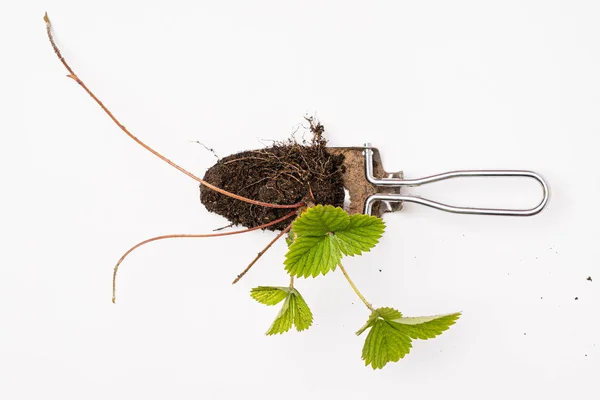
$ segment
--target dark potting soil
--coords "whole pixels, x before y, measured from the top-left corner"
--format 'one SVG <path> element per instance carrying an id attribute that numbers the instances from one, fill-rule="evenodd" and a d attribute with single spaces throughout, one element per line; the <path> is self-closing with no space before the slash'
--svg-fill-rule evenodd
<path id="1" fill-rule="evenodd" d="M 345 196 L 342 175 L 344 155 L 331 155 L 326 148 L 326 140 L 322 137 L 324 126 L 309 119 L 313 136 L 311 142 L 297 143 L 293 139 L 264 149 L 240 152 L 223 158 L 206 171 L 203 180 L 237 195 L 267 203 L 286 205 L 297 203 L 308 198 L 316 204 L 343 206 Z M 207 210 L 221 215 L 234 224 L 249 227 L 259 226 L 282 217 L 290 213 L 293 209 L 277 209 L 255 205 L 230 198 L 201 185 L 200 190 L 200 198 Z M 270 230 L 281 230 L 291 223 L 293 216 L 289 219 L 266 228 Z"/>

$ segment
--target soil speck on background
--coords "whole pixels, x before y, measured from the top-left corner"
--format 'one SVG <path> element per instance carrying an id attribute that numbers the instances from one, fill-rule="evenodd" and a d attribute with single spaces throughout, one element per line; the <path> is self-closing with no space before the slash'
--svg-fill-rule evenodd
<path id="1" fill-rule="evenodd" d="M 326 141 L 323 137 L 324 126 L 308 117 L 312 136 L 311 142 L 298 143 L 294 140 L 278 143 L 264 149 L 240 152 L 223 158 L 206 171 L 203 179 L 214 185 L 241 196 L 264 202 L 284 205 L 297 203 L 308 198 L 316 204 L 343 206 L 345 195 L 342 174 L 343 156 L 330 154 L 326 148 Z M 282 217 L 289 213 L 291 209 L 276 209 L 250 204 L 225 196 L 201 185 L 200 190 L 200 198 L 207 210 L 223 216 L 235 225 L 250 227 L 258 226 Z M 271 230 L 283 230 L 293 220 L 290 218 L 266 229 Z"/>
<path id="2" fill-rule="evenodd" d="M 591 276 L 588 276 L 586 279 L 586 280 L 591 282 L 592 280 Z"/>

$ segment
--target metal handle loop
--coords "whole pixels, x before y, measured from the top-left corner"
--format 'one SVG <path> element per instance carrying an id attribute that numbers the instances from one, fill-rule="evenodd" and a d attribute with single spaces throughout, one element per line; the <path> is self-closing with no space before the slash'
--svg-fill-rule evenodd
<path id="1" fill-rule="evenodd" d="M 468 170 L 452 171 L 417 179 L 377 178 L 373 177 L 373 153 L 368 143 L 364 149 L 366 179 L 375 186 L 390 187 L 413 187 L 425 184 L 453 178 L 466 177 L 523 177 L 535 179 L 542 186 L 543 196 L 541 201 L 536 207 L 529 209 L 505 209 L 461 207 L 453 206 L 416 196 L 391 193 L 371 195 L 365 202 L 364 213 L 371 215 L 373 203 L 379 201 L 399 202 L 403 201 L 415 203 L 453 213 L 466 214 L 513 216 L 531 216 L 540 212 L 546 205 L 549 199 L 549 186 L 541 176 L 535 172 L 523 170 Z"/>

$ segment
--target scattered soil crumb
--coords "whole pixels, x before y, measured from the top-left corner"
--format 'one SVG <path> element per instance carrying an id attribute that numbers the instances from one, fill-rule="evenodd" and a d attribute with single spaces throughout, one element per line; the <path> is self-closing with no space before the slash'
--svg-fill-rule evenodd
<path id="1" fill-rule="evenodd" d="M 578 300 L 578 296 L 577 298 L 576 296 L 574 300 Z"/>
<path id="2" fill-rule="evenodd" d="M 586 279 L 586 280 L 591 282 L 592 280 L 591 276 L 588 276 Z"/>
<path id="3" fill-rule="evenodd" d="M 379 268 L 379 272 L 382 272 L 381 268 L 380 270 Z"/>
<path id="4" fill-rule="evenodd" d="M 292 139 L 282 142 L 275 143 L 270 147 L 258 150 L 245 151 L 222 158 L 212 167 L 207 170 L 203 179 L 214 185 L 241 196 L 267 203 L 282 204 L 295 204 L 307 198 L 317 204 L 343 206 L 345 196 L 342 176 L 344 155 L 331 155 L 326 148 L 327 141 L 323 138 L 324 126 L 308 117 L 312 138 L 299 143 Z M 258 226 L 282 217 L 289 213 L 291 209 L 275 209 L 246 203 L 223 195 L 201 185 L 200 190 L 200 199 L 208 211 L 222 215 L 235 225 L 250 227 Z M 291 218 L 266 229 L 273 230 L 282 230 L 291 222 Z"/>

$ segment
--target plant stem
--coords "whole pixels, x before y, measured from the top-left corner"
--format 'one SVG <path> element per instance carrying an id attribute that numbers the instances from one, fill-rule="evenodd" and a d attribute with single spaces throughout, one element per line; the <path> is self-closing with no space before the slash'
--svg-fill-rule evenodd
<path id="1" fill-rule="evenodd" d="M 232 283 L 233 284 L 237 283 L 251 268 L 262 256 L 273 244 L 287 232 L 291 229 L 292 225 L 293 224 L 290 224 L 275 237 L 262 251 L 258 253 L 258 254 L 248 266 L 236 277 Z"/>
<path id="2" fill-rule="evenodd" d="M 340 262 L 339 267 L 340 269 L 344 275 L 346 279 L 354 291 L 364 304 L 365 304 L 367 308 L 373 312 L 375 312 L 374 308 L 366 299 L 360 292 L 354 283 L 349 276 L 347 272 L 341 263 Z"/>
<path id="3" fill-rule="evenodd" d="M 121 264 L 128 255 L 136 249 L 151 242 L 159 240 L 175 238 L 199 238 L 216 237 L 227 236 L 245 233 L 266 228 L 289 218 L 296 214 L 296 212 L 292 212 L 283 217 L 265 224 L 251 228 L 230 232 L 206 234 L 175 234 L 163 235 L 144 240 L 145 241 L 140 242 L 132 247 L 126 252 L 122 256 L 114 267 L 112 286 L 112 302 L 116 303 L 116 279 L 120 264 Z"/>
<path id="4" fill-rule="evenodd" d="M 290 277 L 290 284 L 289 286 L 292 290 L 294 287 L 294 277 L 292 274 Z"/>
<path id="5" fill-rule="evenodd" d="M 47 35 L 55 53 L 61 62 L 69 73 L 67 76 L 77 82 L 123 132 L 141 146 L 145 149 L 171 166 L 205 186 L 217 192 L 241 201 L 265 207 L 286 209 L 297 208 L 304 206 L 305 202 L 301 202 L 291 205 L 282 205 L 267 203 L 243 197 L 229 192 L 211 184 L 201 179 L 156 151 L 138 138 L 129 131 L 112 113 L 103 103 L 86 85 L 75 73 L 65 60 L 54 40 L 51 30 L 51 24 L 47 13 L 43 16 L 46 23 Z"/>

